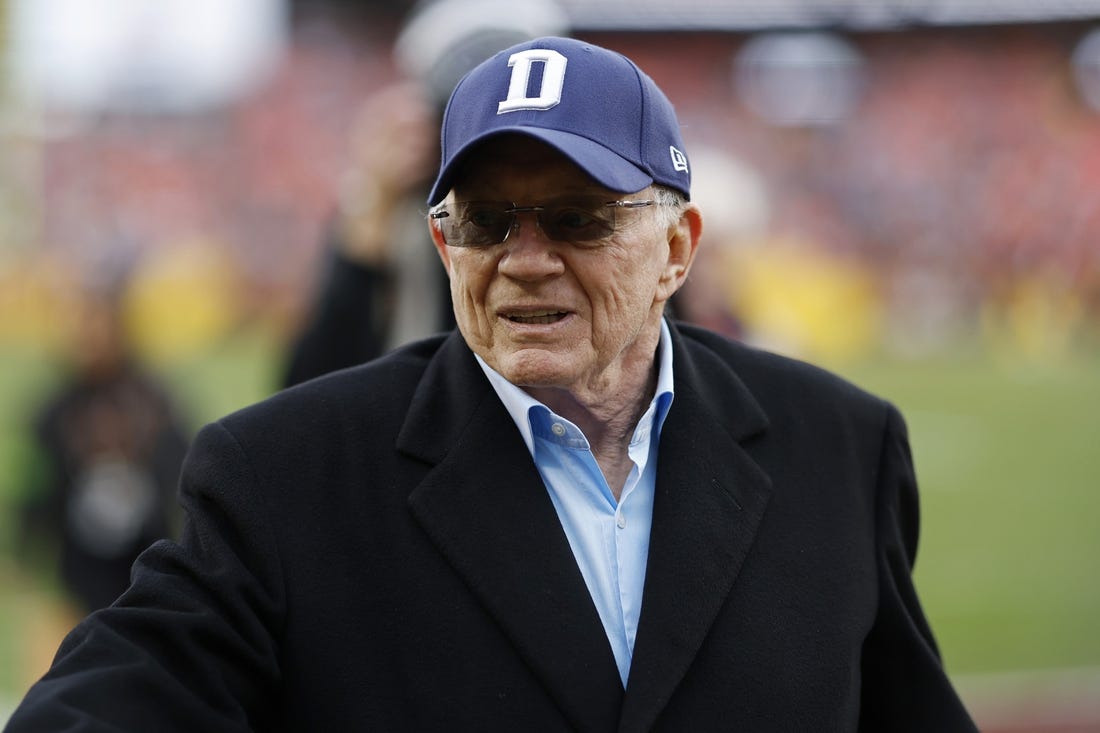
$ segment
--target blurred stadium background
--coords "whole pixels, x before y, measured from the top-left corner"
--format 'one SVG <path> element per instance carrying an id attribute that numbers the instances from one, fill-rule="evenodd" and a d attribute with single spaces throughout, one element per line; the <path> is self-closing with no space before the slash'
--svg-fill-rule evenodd
<path id="1" fill-rule="evenodd" d="M 707 259 L 697 274 L 750 341 L 824 364 L 898 403 L 909 420 L 923 499 L 923 530 L 916 577 L 948 668 L 985 731 L 1100 731 L 1100 299 L 1100 0 L 779 0 L 561 1 L 576 34 L 630 55 L 666 89 L 680 112 L 708 217 Z M 44 668 L 74 617 L 56 577 L 15 552 L 17 505 L 24 499 L 36 459 L 25 424 L 59 376 L 75 305 L 71 292 L 89 273 L 124 265 L 133 275 L 123 294 L 129 331 L 143 360 L 171 383 L 191 428 L 269 393 L 317 272 L 323 230 L 343 172 L 349 125 L 363 96 L 396 77 L 391 42 L 412 2 L 313 0 L 100 0 L 0 0 L 0 720 Z"/>

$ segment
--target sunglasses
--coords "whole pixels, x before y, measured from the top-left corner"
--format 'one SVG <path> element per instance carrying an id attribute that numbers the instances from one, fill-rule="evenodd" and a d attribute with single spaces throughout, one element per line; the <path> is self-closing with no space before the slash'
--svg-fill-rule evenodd
<path id="1" fill-rule="evenodd" d="M 429 218 L 435 221 L 447 245 L 458 247 L 484 247 L 505 242 L 511 231 L 518 228 L 518 215 L 522 213 L 534 213 L 539 229 L 551 240 L 595 246 L 615 232 L 619 216 L 623 210 L 647 207 L 655 204 L 656 200 L 620 200 L 610 201 L 598 196 L 559 198 L 536 206 L 518 206 L 512 202 L 494 201 L 468 201 L 439 206 L 429 214 Z"/>

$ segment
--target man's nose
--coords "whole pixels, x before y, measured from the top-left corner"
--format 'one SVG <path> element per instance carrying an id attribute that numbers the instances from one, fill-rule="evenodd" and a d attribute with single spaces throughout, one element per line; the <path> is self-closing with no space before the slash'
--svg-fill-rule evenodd
<path id="1" fill-rule="evenodd" d="M 564 270 L 563 262 L 556 249 L 538 223 L 536 212 L 528 212 L 515 213 L 509 236 L 505 243 L 506 251 L 499 264 L 500 271 L 508 276 L 523 280 L 540 279 L 558 274 Z"/>
<path id="2" fill-rule="evenodd" d="M 524 231 L 529 235 L 536 235 L 546 238 L 545 233 L 542 228 L 538 210 L 525 209 L 512 212 L 512 218 L 506 240 L 515 237 L 523 236 Z"/>

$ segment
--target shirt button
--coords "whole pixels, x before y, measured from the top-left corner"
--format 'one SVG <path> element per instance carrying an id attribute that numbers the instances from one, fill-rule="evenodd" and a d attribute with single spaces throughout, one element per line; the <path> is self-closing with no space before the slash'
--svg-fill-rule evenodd
<path id="1" fill-rule="evenodd" d="M 625 529 L 626 523 L 626 519 L 622 514 L 617 515 L 616 524 L 619 529 Z"/>
<path id="2" fill-rule="evenodd" d="M 552 423 L 551 429 L 554 434 L 559 437 L 563 436 L 566 432 L 566 428 L 563 424 L 559 422 Z"/>

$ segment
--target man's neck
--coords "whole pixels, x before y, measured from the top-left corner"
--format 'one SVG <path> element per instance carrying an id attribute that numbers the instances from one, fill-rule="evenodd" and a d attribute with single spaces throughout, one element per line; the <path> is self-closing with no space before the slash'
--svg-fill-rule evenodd
<path id="1" fill-rule="evenodd" d="M 611 379 L 604 380 L 608 386 L 588 385 L 583 390 L 547 387 L 522 389 L 555 413 L 569 420 L 580 428 L 588 440 L 591 450 L 617 500 L 633 464 L 628 451 L 637 424 L 648 408 L 656 390 L 659 366 L 656 358 L 659 330 L 651 345 L 642 347 L 650 357 L 645 361 L 638 359 Z"/>

